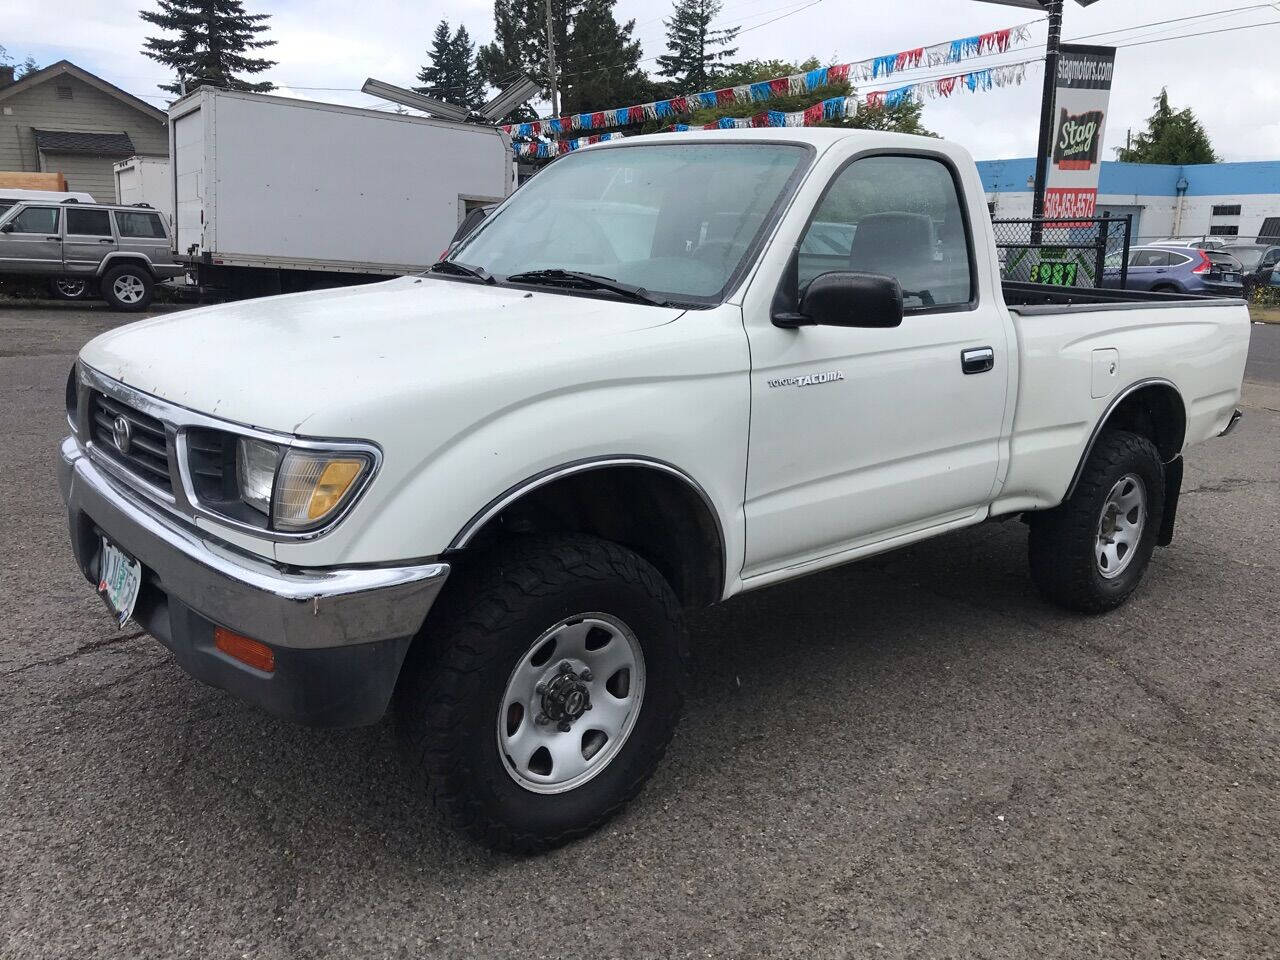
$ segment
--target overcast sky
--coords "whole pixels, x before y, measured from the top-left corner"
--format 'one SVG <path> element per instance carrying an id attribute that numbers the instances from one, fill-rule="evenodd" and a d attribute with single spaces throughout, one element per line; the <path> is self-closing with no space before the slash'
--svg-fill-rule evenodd
<path id="1" fill-rule="evenodd" d="M 1167 86 L 1174 105 L 1193 107 L 1225 160 L 1280 159 L 1280 72 L 1275 68 L 1280 44 L 1280 23 L 1280 2 L 1256 6 L 1248 0 L 1099 0 L 1089 9 L 1067 2 L 1065 39 L 1122 30 L 1086 41 L 1119 45 L 1106 150 L 1123 143 L 1127 126 L 1139 130 L 1161 85 Z M 245 0 L 250 12 L 273 13 L 270 36 L 279 42 L 267 54 L 280 63 L 264 76 L 279 85 L 283 94 L 368 106 L 381 103 L 357 91 L 368 75 L 408 86 L 421 63 L 434 26 L 441 17 L 464 25 L 479 42 L 492 33 L 492 0 Z M 1036 17 L 1034 11 L 964 0 L 724 0 L 723 24 L 740 24 L 739 56 L 796 60 L 812 55 L 841 63 L 1014 25 Z M 42 65 L 64 57 L 160 107 L 167 102 L 155 85 L 168 79 L 162 67 L 138 53 L 149 26 L 136 17 L 134 0 L 6 0 L 0 13 L 0 41 L 16 61 L 32 54 Z M 962 93 L 927 105 L 923 120 L 931 129 L 966 146 L 979 159 L 1033 155 L 1042 71 L 1037 63 L 1022 87 L 979 94 Z M 618 20 L 633 19 L 647 59 L 663 53 L 663 19 L 671 7 L 653 0 L 618 0 Z M 974 68 L 1040 56 L 1046 30 L 1042 22 L 1033 27 L 1033 46 L 973 62 Z M 1249 28 L 1124 48 L 1123 44 L 1243 26 Z M 935 68 L 904 75 L 887 86 L 939 72 Z M 1175 24 L 1166 21 L 1214 12 L 1212 16 Z M 1166 25 L 1130 29 L 1158 21 Z"/>

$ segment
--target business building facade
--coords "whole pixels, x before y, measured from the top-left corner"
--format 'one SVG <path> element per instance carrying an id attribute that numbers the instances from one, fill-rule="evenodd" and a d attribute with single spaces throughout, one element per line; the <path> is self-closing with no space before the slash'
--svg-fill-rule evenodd
<path id="1" fill-rule="evenodd" d="M 1139 243 L 1174 237 L 1194 238 L 1218 237 L 1227 242 L 1249 242 L 1259 237 L 1280 244 L 1280 161 L 1248 162 L 1191 165 L 1152 165 L 1102 162 L 1096 215 L 1133 216 L 1133 242 Z M 1034 158 L 977 162 L 993 218 L 1031 217 Z"/>

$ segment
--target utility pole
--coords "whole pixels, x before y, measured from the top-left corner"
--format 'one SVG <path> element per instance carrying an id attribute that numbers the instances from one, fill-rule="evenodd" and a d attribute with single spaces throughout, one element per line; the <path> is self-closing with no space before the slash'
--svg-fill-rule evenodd
<path id="1" fill-rule="evenodd" d="M 560 112 L 559 105 L 555 56 L 555 48 L 551 0 L 544 0 L 546 16 L 547 70 L 549 81 L 552 116 L 558 117 Z"/>
<path id="2" fill-rule="evenodd" d="M 1042 222 L 1049 161 L 1055 124 L 1055 100 L 1062 27 L 1063 0 L 1040 0 L 1048 15 L 1048 31 L 1036 165 L 1033 190 L 1033 205 L 1032 244 L 1039 244 L 1042 236 Z"/>

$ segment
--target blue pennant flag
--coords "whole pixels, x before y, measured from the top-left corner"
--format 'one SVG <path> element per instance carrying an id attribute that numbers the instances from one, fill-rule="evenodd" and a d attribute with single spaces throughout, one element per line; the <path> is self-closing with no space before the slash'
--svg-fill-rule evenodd
<path id="1" fill-rule="evenodd" d="M 885 92 L 884 103 L 887 108 L 891 108 L 896 107 L 909 98 L 914 85 L 907 85 Z"/>
<path id="2" fill-rule="evenodd" d="M 752 100 L 769 100 L 772 96 L 771 85 L 767 82 L 757 82 L 750 85 L 751 96 Z"/>
<path id="3" fill-rule="evenodd" d="M 673 130 L 677 132 L 684 132 L 690 130 L 690 125 L 682 123 L 678 123 L 674 125 Z"/>
<path id="4" fill-rule="evenodd" d="M 883 75 L 888 75 L 893 72 L 896 64 L 897 58 L 897 54 L 892 54 L 875 58 L 872 76 L 877 77 Z"/>
<path id="5" fill-rule="evenodd" d="M 671 102 L 668 98 L 667 100 L 661 100 L 656 102 L 655 107 L 656 116 L 661 118 L 672 115 L 673 111 Z"/>
<path id="6" fill-rule="evenodd" d="M 827 74 L 827 67 L 822 67 L 809 71 L 805 76 L 806 90 L 813 90 L 828 83 Z"/>
<path id="7" fill-rule="evenodd" d="M 697 94 L 695 99 L 704 107 L 715 107 L 717 102 L 714 90 Z"/>
<path id="8" fill-rule="evenodd" d="M 834 97 L 826 99 L 822 103 L 824 119 L 833 119 L 845 116 L 845 97 Z"/>
<path id="9" fill-rule="evenodd" d="M 771 110 L 768 113 L 768 122 L 770 127 L 783 127 L 786 123 L 786 115 L 783 111 Z"/>
<path id="10" fill-rule="evenodd" d="M 718 123 L 719 128 L 724 129 L 732 129 L 736 127 L 735 118 L 726 116 L 719 118 Z"/>

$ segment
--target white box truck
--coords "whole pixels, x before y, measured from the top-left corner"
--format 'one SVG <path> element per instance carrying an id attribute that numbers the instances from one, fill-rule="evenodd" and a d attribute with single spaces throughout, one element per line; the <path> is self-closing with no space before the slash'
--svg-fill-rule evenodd
<path id="1" fill-rule="evenodd" d="M 187 263 L 200 290 L 214 296 L 251 296 L 349 284 L 420 271 L 436 260 L 469 210 L 503 200 L 514 189 L 514 164 L 509 138 L 496 126 L 448 121 L 338 105 L 203 87 L 170 106 L 169 125 L 175 244 L 178 256 Z"/>
<path id="2" fill-rule="evenodd" d="M 172 230 L 172 213 L 173 199 L 168 157 L 135 156 L 113 164 L 115 184 L 116 203 L 124 205 L 143 205 L 156 209 L 162 214 Z"/>

